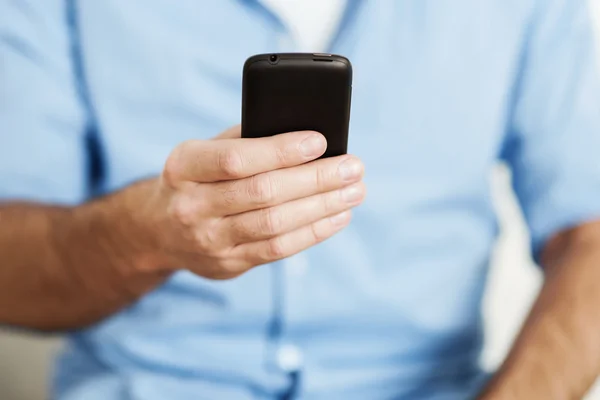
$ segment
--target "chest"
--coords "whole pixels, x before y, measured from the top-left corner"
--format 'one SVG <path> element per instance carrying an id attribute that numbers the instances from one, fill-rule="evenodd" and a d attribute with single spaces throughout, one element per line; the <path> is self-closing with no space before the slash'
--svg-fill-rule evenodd
<path id="1" fill-rule="evenodd" d="M 382 182 L 400 182 L 424 189 L 442 183 L 455 191 L 480 178 L 495 160 L 506 128 L 510 97 L 519 57 L 522 20 L 526 12 L 516 12 L 512 2 L 464 0 L 457 1 L 383 0 L 379 1 L 351 1 L 330 50 L 348 57 L 354 66 L 353 98 L 349 150 L 363 158 L 374 190 Z M 261 52 L 294 51 L 289 35 L 273 14 L 256 2 L 224 0 L 210 6 L 190 0 L 173 3 L 166 0 L 128 1 L 83 2 L 79 14 L 81 53 L 90 100 L 97 118 L 109 189 L 160 171 L 167 154 L 178 142 L 194 138 L 205 139 L 240 121 L 241 89 L 241 69 L 246 57 Z"/>

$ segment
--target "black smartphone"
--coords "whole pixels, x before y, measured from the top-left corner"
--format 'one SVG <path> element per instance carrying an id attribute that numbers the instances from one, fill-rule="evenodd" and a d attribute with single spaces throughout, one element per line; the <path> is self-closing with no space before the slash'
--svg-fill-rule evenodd
<path id="1" fill-rule="evenodd" d="M 245 62 L 243 71 L 242 108 L 242 137 L 247 138 L 263 137 L 293 131 L 313 130 L 322 133 L 327 141 L 327 149 L 323 157 L 330 157 L 346 154 L 347 150 L 351 100 L 352 78 L 352 66 L 348 59 L 338 55 L 306 53 L 283 53 L 279 54 L 264 54 L 252 56 Z"/>

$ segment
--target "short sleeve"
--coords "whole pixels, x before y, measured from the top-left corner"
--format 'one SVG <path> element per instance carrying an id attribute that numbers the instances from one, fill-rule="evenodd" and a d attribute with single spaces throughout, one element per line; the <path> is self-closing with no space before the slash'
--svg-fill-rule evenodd
<path id="1" fill-rule="evenodd" d="M 77 203 L 87 195 L 87 158 L 86 133 L 87 120 L 85 108 L 81 101 L 73 59 L 73 41 L 70 33 L 68 11 L 64 0 L 0 0 L 0 199 L 7 200 L 17 199 L 61 203 Z"/>
<path id="2" fill-rule="evenodd" d="M 593 27 L 592 8 L 586 0 L 543 0 L 531 28 L 524 54 L 522 69 L 517 87 L 509 137 L 505 156 L 513 171 L 513 184 L 531 233 L 533 253 L 536 258 L 546 241 L 560 230 L 600 218 L 600 70 L 597 66 L 595 33 Z"/>

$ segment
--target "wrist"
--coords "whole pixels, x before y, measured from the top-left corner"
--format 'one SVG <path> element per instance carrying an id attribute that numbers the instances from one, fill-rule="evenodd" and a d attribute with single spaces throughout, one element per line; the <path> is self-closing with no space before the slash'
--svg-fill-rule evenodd
<path id="1" fill-rule="evenodd" d="M 131 266 L 137 271 L 163 273 L 174 272 L 173 263 L 170 259 L 164 241 L 164 231 L 168 230 L 165 215 L 166 206 L 160 189 L 159 179 L 155 178 L 135 183 L 124 193 L 123 210 L 128 216 L 126 219 L 130 225 L 130 229 L 125 228 L 122 234 L 122 242 L 129 252 Z"/>
<path id="2" fill-rule="evenodd" d="M 150 179 L 133 184 L 120 191 L 86 204 L 73 210 L 79 226 L 93 239 L 104 258 L 123 276 L 130 276 L 160 274 L 169 273 L 169 263 L 163 252 L 159 232 L 161 228 L 159 214 L 156 210 L 157 188 L 157 179 Z"/>

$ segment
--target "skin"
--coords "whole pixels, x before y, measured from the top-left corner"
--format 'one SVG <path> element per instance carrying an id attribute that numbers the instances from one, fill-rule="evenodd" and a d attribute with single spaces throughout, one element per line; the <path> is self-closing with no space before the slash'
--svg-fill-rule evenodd
<path id="1" fill-rule="evenodd" d="M 348 225 L 351 216 L 350 209 L 361 203 L 365 194 L 362 162 L 350 155 L 313 161 L 325 152 L 326 142 L 323 136 L 315 132 L 295 132 L 262 139 L 239 139 L 240 127 L 233 127 L 215 140 L 203 141 L 196 140 L 183 143 L 170 154 L 161 176 L 135 184 L 116 193 L 73 208 L 57 207 L 39 204 L 7 203 L 0 205 L 0 253 L 3 259 L 0 271 L 0 323 L 45 331 L 60 331 L 77 329 L 96 323 L 127 306 L 184 267 L 196 274 L 211 279 L 231 279 L 257 266 L 290 256 L 327 239 Z"/>
<path id="2" fill-rule="evenodd" d="M 546 245 L 542 255 L 542 263 L 545 273 L 544 285 L 511 351 L 503 365 L 480 398 L 482 400 L 507 400 L 512 399 L 541 400 L 554 400 L 581 399 L 589 389 L 600 372 L 600 319 L 597 314 L 600 306 L 600 222 L 593 222 L 560 233 Z"/>
<path id="3" fill-rule="evenodd" d="M 185 266 L 198 275 L 212 279 L 230 279 L 260 265 L 290 256 L 326 239 L 343 229 L 350 222 L 350 210 L 364 199 L 363 165 L 352 155 L 310 162 L 324 153 L 326 144 L 322 136 L 313 132 L 295 132 L 262 139 L 239 139 L 239 127 L 234 127 L 213 141 L 191 141 L 182 144 L 172 152 L 160 177 L 138 183 L 113 194 L 73 208 L 55 207 L 40 204 L 8 203 L 0 205 L 0 253 L 3 257 L 0 273 L 0 323 L 46 331 L 59 331 L 81 328 L 97 322 L 130 304 Z M 544 286 L 507 360 L 482 394 L 479 400 L 557 400 L 582 398 L 600 371 L 600 320 L 597 316 L 600 305 L 600 223 L 590 223 L 561 233 L 548 242 L 541 259 L 546 273 Z M 299 146 L 307 139 L 313 140 L 312 152 Z"/>

